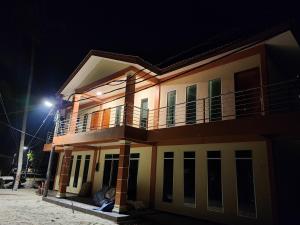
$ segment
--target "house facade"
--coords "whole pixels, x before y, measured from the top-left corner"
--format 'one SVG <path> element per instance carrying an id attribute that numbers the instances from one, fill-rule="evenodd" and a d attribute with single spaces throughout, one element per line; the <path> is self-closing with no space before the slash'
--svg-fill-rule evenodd
<path id="1" fill-rule="evenodd" d="M 289 69 L 285 71 L 277 66 L 291 61 L 282 59 L 283 53 L 300 48 L 293 34 L 288 28 L 262 34 L 179 62 L 164 68 L 159 68 L 135 56 L 124 55 L 91 50 L 58 92 L 63 99 L 71 102 L 71 106 L 60 109 L 52 142 L 44 145 L 44 150 L 49 151 L 53 146 L 59 154 L 55 177 L 54 188 L 60 197 L 64 197 L 66 192 L 78 194 L 83 183 L 91 181 L 93 194 L 104 186 L 116 187 L 116 199 L 114 211 L 119 212 L 126 211 L 126 200 L 142 201 L 145 206 L 159 210 L 227 224 L 274 224 L 277 219 L 278 202 L 276 196 L 276 181 L 273 163 L 273 139 L 280 137 L 280 141 L 300 133 L 297 124 L 299 120 L 299 81 L 294 72 L 298 65 L 282 66 Z"/>

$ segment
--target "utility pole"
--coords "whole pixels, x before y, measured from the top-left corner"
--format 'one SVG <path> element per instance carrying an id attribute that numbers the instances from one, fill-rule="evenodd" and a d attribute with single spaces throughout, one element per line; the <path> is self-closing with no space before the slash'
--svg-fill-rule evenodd
<path id="1" fill-rule="evenodd" d="M 19 185 L 22 171 L 23 161 L 23 156 L 25 137 L 26 127 L 27 123 L 28 109 L 30 97 L 32 82 L 34 70 L 34 61 L 35 57 L 34 52 L 34 40 L 32 40 L 31 63 L 30 61 L 30 71 L 28 83 L 27 92 L 25 103 L 25 109 L 23 117 L 22 127 L 22 131 L 21 135 L 19 148 L 18 163 L 17 171 L 14 184 L 13 190 L 16 191 L 18 190 Z"/>

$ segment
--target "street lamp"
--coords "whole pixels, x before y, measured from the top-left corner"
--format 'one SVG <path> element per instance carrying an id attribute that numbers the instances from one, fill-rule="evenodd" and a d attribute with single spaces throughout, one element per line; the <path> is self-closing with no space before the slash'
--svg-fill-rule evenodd
<path id="1" fill-rule="evenodd" d="M 49 108 L 53 107 L 54 106 L 53 103 L 47 100 L 45 100 L 44 103 L 45 106 Z"/>

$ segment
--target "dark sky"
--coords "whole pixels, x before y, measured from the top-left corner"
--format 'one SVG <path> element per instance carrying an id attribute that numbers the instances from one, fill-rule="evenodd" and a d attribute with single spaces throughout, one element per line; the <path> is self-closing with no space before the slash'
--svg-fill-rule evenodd
<path id="1" fill-rule="evenodd" d="M 216 1 L 165 1 L 141 1 L 137 2 L 129 1 L 98 1 L 94 3 L 87 1 L 81 1 L 77 3 L 73 1 L 28 0 L 24 1 L 8 1 L 1 3 L 0 16 L 1 21 L 0 46 L 0 89 L 13 124 L 17 128 L 21 128 L 22 113 L 10 113 L 23 109 L 29 71 L 32 36 L 35 41 L 35 55 L 34 78 L 31 105 L 37 105 L 47 96 L 53 97 L 58 89 L 91 48 L 95 49 L 137 55 L 154 64 L 159 63 L 164 59 L 215 37 L 219 37 L 209 45 L 216 45 L 229 36 L 240 35 L 258 29 L 264 29 L 283 22 L 290 22 L 295 28 L 299 27 L 300 18 L 297 6 L 285 1 L 280 3 L 256 1 L 240 1 L 234 4 L 227 1 L 220 3 Z M 14 153 L 16 149 L 6 126 L 0 125 L 0 153 Z M 28 133 L 34 133 L 48 110 L 41 107 L 34 107 L 34 111 L 30 112 L 28 123 Z M 44 137 L 51 124 L 47 124 L 39 136 Z M 5 121 L 2 109 L 0 109 L 0 120 Z M 27 138 L 26 143 L 31 139 Z"/>

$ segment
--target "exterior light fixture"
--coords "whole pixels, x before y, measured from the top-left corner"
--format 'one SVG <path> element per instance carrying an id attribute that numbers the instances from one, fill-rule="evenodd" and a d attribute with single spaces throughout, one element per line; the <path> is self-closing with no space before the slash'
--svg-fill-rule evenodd
<path id="1" fill-rule="evenodd" d="M 96 93 L 97 96 L 101 96 L 102 94 L 102 92 L 100 91 Z"/>
<path id="2" fill-rule="evenodd" d="M 46 100 L 45 102 L 44 100 L 44 104 L 45 106 L 50 108 L 53 107 L 53 103 L 51 103 L 51 102 Z"/>
<path id="3" fill-rule="evenodd" d="M 29 147 L 25 146 L 24 145 L 23 150 L 28 150 L 28 148 Z"/>

